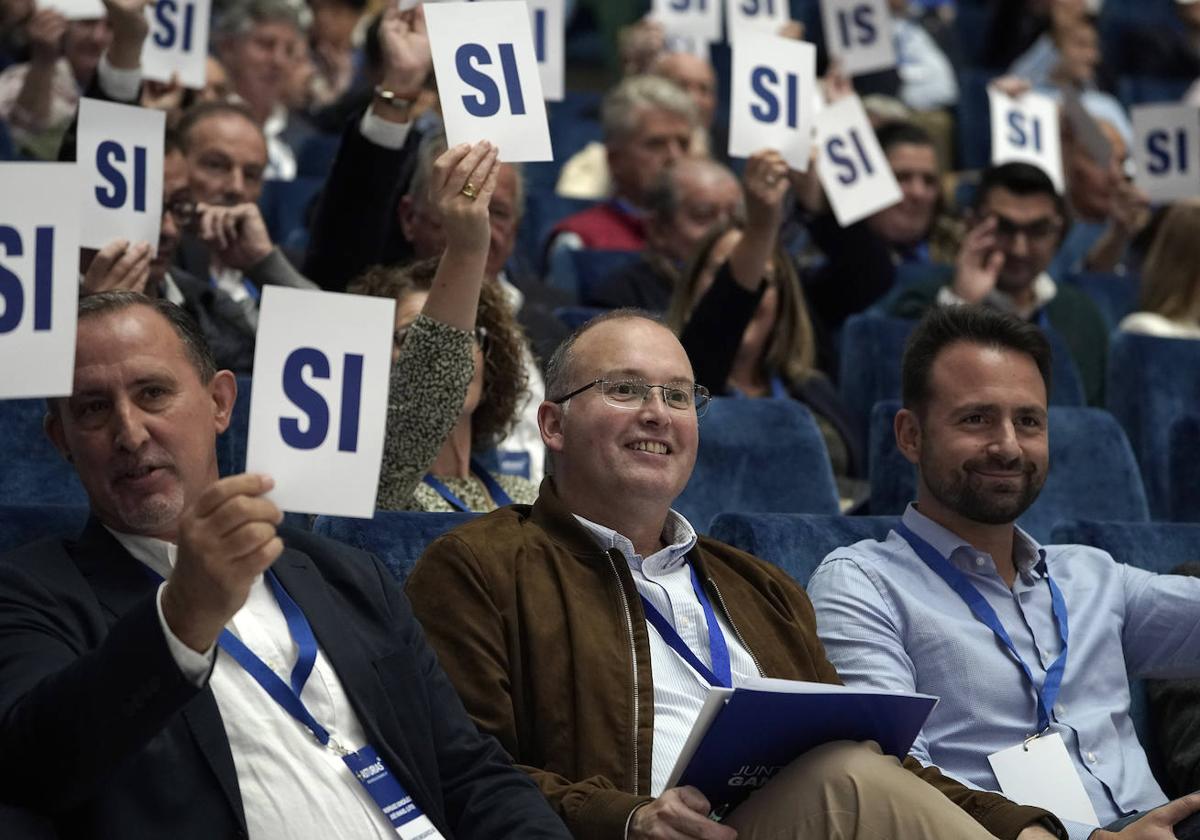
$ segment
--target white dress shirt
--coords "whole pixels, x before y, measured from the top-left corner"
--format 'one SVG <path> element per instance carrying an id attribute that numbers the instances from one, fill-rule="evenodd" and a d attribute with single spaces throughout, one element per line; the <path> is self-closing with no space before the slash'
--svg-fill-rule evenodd
<path id="1" fill-rule="evenodd" d="M 277 704 L 233 658 L 212 648 L 202 655 L 185 646 L 169 629 L 161 611 L 162 586 L 157 594 L 159 619 L 170 651 L 184 675 L 200 688 L 207 683 L 216 701 L 234 761 L 249 837 L 324 840 L 397 837 L 390 823 L 333 749 L 321 746 L 308 729 Z M 260 575 L 253 584 L 246 603 L 226 626 L 288 685 L 299 652 L 287 629 L 286 620 L 269 586 Z M 301 697 L 313 717 L 328 730 L 333 742 L 352 752 L 364 747 L 367 739 L 337 675 L 321 649 Z M 131 555 L 162 577 L 168 577 L 175 562 L 178 546 L 161 540 L 110 531 Z"/>

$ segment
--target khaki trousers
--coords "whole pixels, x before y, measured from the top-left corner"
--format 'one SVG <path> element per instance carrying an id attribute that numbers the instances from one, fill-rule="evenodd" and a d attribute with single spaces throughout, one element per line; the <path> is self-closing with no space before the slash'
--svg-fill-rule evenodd
<path id="1" fill-rule="evenodd" d="M 818 840 L 914 840 L 918 838 L 944 838 L 948 840 L 982 840 L 993 836 L 935 788 L 903 768 L 895 758 L 882 755 L 874 742 L 863 743 L 840 741 L 811 750 L 783 769 L 775 778 L 735 809 L 723 822 L 738 831 L 739 840 L 790 840 L 795 837 Z"/>

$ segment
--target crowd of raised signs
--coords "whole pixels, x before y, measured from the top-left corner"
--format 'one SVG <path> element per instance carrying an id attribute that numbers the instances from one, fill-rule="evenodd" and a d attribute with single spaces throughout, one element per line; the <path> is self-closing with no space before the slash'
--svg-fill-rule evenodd
<path id="1" fill-rule="evenodd" d="M 660 315 L 680 335 L 700 381 L 719 397 L 796 399 L 807 407 L 826 446 L 844 510 L 889 512 L 871 504 L 868 433 L 873 403 L 898 396 L 898 351 L 911 321 L 931 306 L 983 301 L 1039 323 L 1056 347 L 1054 403 L 1113 407 L 1138 398 L 1106 372 L 1116 332 L 1200 339 L 1200 85 L 1200 3 L 1040 0 L 1021 2 L 862 0 L 652 3 L 572 0 L 480 3 L 248 0 L 1 0 L 0 52 L 0 230 L 3 234 L 0 397 L 42 397 L 70 390 L 75 295 L 121 287 L 171 299 L 196 317 L 222 365 L 260 384 L 248 429 L 249 463 L 265 468 L 299 450 L 368 451 L 382 493 L 296 500 L 296 510 L 363 514 L 380 507 L 485 510 L 497 499 L 531 499 L 544 468 L 534 412 L 542 394 L 542 365 L 569 330 L 606 308 L 637 307 Z M 458 239 L 464 209 L 486 186 L 490 233 L 475 331 L 488 365 L 470 413 L 453 399 L 423 402 L 469 374 L 404 361 L 403 343 L 431 293 L 436 257 L 468 247 Z M 441 195 L 442 170 L 485 141 L 498 151 L 493 183 Z M 423 405 L 404 416 L 426 436 L 381 430 L 400 393 Z M 1146 478 L 1155 514 L 1170 515 L 1172 489 L 1161 475 Z M 359 292 L 361 299 L 321 297 L 320 292 Z M 294 415 L 291 439 L 275 420 Z M 1195 394 L 1178 410 L 1200 412 Z"/>

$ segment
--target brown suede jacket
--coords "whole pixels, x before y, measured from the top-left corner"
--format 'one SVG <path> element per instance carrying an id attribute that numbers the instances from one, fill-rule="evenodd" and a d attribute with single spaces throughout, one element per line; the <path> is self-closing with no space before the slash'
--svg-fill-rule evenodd
<path id="1" fill-rule="evenodd" d="M 537 783 L 577 839 L 622 840 L 630 811 L 649 798 L 654 720 L 652 673 L 646 621 L 629 567 L 619 551 L 604 552 L 557 498 L 551 479 L 545 479 L 536 505 L 507 507 L 473 521 L 438 539 L 429 547 L 408 579 L 406 590 L 418 618 L 470 714 L 482 730 L 493 735 Z M 841 683 L 816 636 L 814 610 L 803 589 L 779 569 L 720 542 L 702 536 L 689 556 L 715 605 L 719 607 L 764 676 L 831 683 Z M 1066 836 L 1059 823 L 1044 810 L 1016 805 L 999 795 L 971 790 L 910 758 L 904 765 L 936 787 L 999 838 L 1015 838 L 1023 827 L 1040 822 Z"/>

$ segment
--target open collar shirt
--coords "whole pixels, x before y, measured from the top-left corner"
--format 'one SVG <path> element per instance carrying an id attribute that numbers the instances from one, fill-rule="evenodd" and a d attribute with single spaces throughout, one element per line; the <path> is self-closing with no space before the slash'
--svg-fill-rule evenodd
<path id="1" fill-rule="evenodd" d="M 1046 579 L 1049 574 L 1063 593 L 1069 617 L 1069 650 L 1061 692 L 1049 713 L 1051 730 L 1060 734 L 1102 825 L 1126 814 L 1164 804 L 1166 797 L 1154 779 L 1130 717 L 1129 677 L 1183 678 L 1200 676 L 1200 579 L 1159 575 L 1119 563 L 1103 550 L 1081 545 L 1042 546 L 1017 527 L 1013 554 L 1018 573 L 1010 591 L 992 560 L 909 505 L 902 522 L 961 570 L 994 610 L 1032 673 L 1038 691 L 1062 647 Z M 1012 656 L 963 601 L 916 553 L 895 530 L 883 542 L 866 540 L 827 555 L 808 585 L 825 651 L 846 684 L 928 693 L 941 698 L 913 747 L 911 755 L 976 788 L 1000 789 L 986 756 L 1014 746 L 1035 733 L 1037 717 L 1036 693 Z M 1071 838 L 1086 838 L 1096 827 L 1067 823 Z"/>

